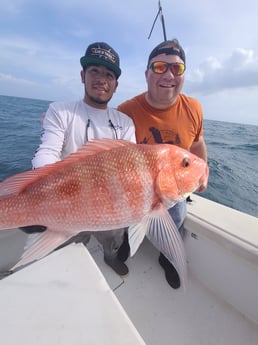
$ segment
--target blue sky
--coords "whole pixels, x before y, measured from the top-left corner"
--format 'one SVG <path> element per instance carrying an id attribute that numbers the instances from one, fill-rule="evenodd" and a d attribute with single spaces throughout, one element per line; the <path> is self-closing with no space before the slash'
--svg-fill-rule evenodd
<path id="1" fill-rule="evenodd" d="M 110 104 L 115 107 L 123 101 L 147 89 L 144 73 L 148 56 L 153 47 L 163 40 L 162 26 L 159 18 L 150 39 L 148 37 L 151 27 L 158 10 L 158 0 L 132 0 L 128 1 L 114 0 L 43 0 L 9 0 L 1 4 L 0 21 L 0 94 L 47 100 L 72 100 L 81 98 L 83 94 L 83 86 L 80 80 L 80 58 L 89 44 L 96 41 L 106 41 L 118 51 L 121 61 L 122 75 L 119 80 L 119 87 Z M 183 92 L 198 99 L 202 104 L 205 118 L 209 119 L 258 125 L 258 2 L 251 0 L 240 2 L 233 0 L 198 0 L 192 1 L 182 0 L 178 2 L 171 0 L 162 0 L 161 3 L 165 19 L 167 38 L 178 38 L 186 53 L 186 74 Z"/>

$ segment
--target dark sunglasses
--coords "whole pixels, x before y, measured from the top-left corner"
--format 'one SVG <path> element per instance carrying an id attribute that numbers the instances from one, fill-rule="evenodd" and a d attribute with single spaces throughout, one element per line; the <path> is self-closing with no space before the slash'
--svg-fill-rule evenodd
<path id="1" fill-rule="evenodd" d="M 163 74 L 165 73 L 170 69 L 174 76 L 179 76 L 183 74 L 185 70 L 185 64 L 181 63 L 169 63 L 160 61 L 156 61 L 152 63 L 151 64 L 149 68 L 152 69 L 153 72 L 157 74 Z"/>

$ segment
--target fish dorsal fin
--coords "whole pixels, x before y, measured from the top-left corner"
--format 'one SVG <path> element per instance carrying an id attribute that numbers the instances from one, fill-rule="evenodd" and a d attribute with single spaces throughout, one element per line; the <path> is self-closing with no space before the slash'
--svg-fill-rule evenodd
<path id="1" fill-rule="evenodd" d="M 88 156 L 92 156 L 99 153 L 123 147 L 124 146 L 128 146 L 137 145 L 134 143 L 126 140 L 114 139 L 110 139 L 106 138 L 104 139 L 95 139 L 90 141 L 85 144 L 74 153 L 73 153 L 67 157 L 65 159 L 54 164 L 56 166 L 52 168 L 59 167 L 64 167 L 82 159 Z"/>
<path id="2" fill-rule="evenodd" d="M 121 139 L 113 139 L 105 138 L 103 139 L 95 139 L 88 142 L 80 148 L 77 152 L 77 153 L 81 151 L 87 150 L 91 150 L 96 153 L 102 151 L 114 149 L 123 146 L 132 146 L 136 145 L 136 144 L 130 141 Z"/>
<path id="3" fill-rule="evenodd" d="M 124 146 L 136 145 L 129 141 L 124 140 L 110 139 L 98 139 L 90 141 L 81 147 L 77 152 L 73 153 L 61 161 L 38 168 L 34 170 L 28 171 L 14 175 L 6 179 L 0 183 L 0 199 L 3 199 L 12 195 L 16 195 L 20 193 L 24 190 L 30 185 L 36 182 L 42 178 L 49 175 L 53 172 L 57 170 L 63 169 L 67 166 L 80 160 L 85 157 L 94 155 L 101 152 L 114 149 Z"/>
<path id="4" fill-rule="evenodd" d="M 43 176 L 43 168 L 37 168 L 39 169 L 24 172 L 17 174 L 7 178 L 2 182 L 0 184 L 0 200 L 20 193 L 21 192 L 28 186 Z M 47 175 L 46 172 L 45 175 Z"/>

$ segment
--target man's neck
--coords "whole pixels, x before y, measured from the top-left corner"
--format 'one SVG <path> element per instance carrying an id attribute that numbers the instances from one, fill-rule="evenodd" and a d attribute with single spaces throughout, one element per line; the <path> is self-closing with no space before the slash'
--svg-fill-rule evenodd
<path id="1" fill-rule="evenodd" d="M 169 102 L 160 103 L 153 101 L 149 96 L 147 91 L 145 94 L 145 99 L 148 104 L 153 108 L 162 110 L 163 109 L 167 109 L 169 108 L 176 102 L 177 98 L 176 96 L 173 100 L 172 100 Z"/>
<path id="2" fill-rule="evenodd" d="M 88 105 L 94 108 L 99 109 L 107 109 L 108 104 L 106 103 L 102 103 L 89 98 L 90 97 L 84 97 L 83 101 Z"/>

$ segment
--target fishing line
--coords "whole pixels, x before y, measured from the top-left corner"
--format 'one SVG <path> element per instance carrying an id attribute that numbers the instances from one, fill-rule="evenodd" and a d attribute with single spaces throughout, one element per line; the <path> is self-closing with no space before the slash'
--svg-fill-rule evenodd
<path id="1" fill-rule="evenodd" d="M 150 33 L 148 37 L 148 39 L 150 38 L 154 27 L 158 17 L 160 15 L 163 31 L 164 41 L 167 41 L 166 30 L 165 26 L 165 22 L 164 17 L 162 11 L 161 3 L 160 0 L 158 4 L 159 8 L 158 12 L 154 20 Z"/>
<path id="2" fill-rule="evenodd" d="M 108 108 L 107 110 L 107 115 L 109 126 L 111 129 L 114 135 L 114 138 L 117 139 L 118 139 L 118 136 L 116 128 L 113 123 L 110 117 L 109 110 Z M 86 126 L 85 135 L 86 142 L 90 141 L 89 140 L 88 132 L 91 124 L 91 120 L 87 109 L 86 110 L 88 119 L 87 122 Z"/>

